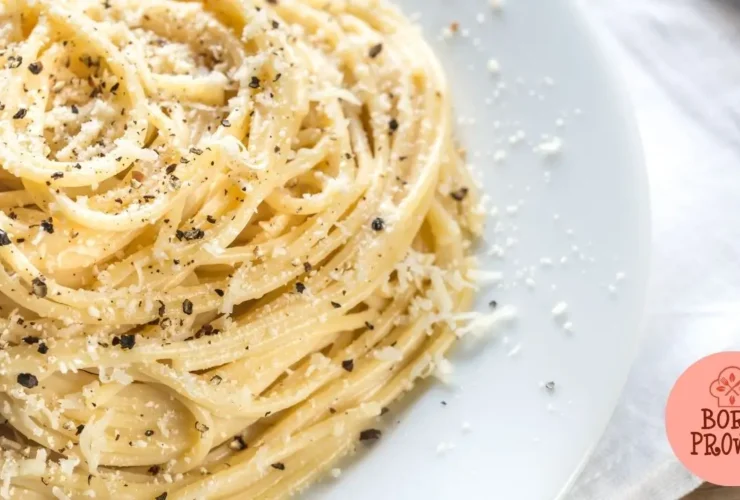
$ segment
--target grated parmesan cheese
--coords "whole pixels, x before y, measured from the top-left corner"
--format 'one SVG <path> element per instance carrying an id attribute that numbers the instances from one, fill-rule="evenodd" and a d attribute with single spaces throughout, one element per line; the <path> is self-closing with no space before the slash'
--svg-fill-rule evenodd
<path id="1" fill-rule="evenodd" d="M 484 334 L 492 331 L 497 327 L 508 323 L 515 319 L 518 315 L 516 308 L 512 306 L 509 305 L 500 307 L 489 313 L 483 313 L 475 312 L 458 314 L 455 319 L 469 322 L 465 325 L 456 327 L 455 332 L 459 338 L 470 334 L 476 337 L 480 337 Z"/>
<path id="2" fill-rule="evenodd" d="M 553 307 L 552 311 L 552 315 L 556 318 L 560 318 L 564 316 L 567 312 L 568 308 L 568 304 L 565 302 L 559 302 Z"/>
<path id="3" fill-rule="evenodd" d="M 403 355 L 401 351 L 394 347 L 386 346 L 375 350 L 373 354 L 375 358 L 381 361 L 390 362 L 397 362 L 403 359 Z"/>
<path id="4" fill-rule="evenodd" d="M 113 413 L 108 411 L 97 422 L 93 416 L 87 421 L 84 428 L 79 437 L 79 447 L 81 452 L 87 463 L 87 467 L 91 474 L 95 474 L 100 461 L 100 454 L 105 446 L 105 431 L 112 417 Z"/>
<path id="5" fill-rule="evenodd" d="M 534 152 L 539 153 L 546 157 L 550 157 L 558 155 L 561 151 L 563 147 L 563 142 L 561 138 L 555 136 L 541 142 L 534 148 Z"/>
<path id="6" fill-rule="evenodd" d="M 72 457 L 65 459 L 60 459 L 59 464 L 62 475 L 69 477 L 73 475 L 75 467 L 80 464 L 80 459 L 76 457 Z"/>
<path id="7" fill-rule="evenodd" d="M 19 475 L 24 476 L 31 476 L 42 477 L 46 472 L 46 461 L 48 455 L 46 449 L 40 448 L 37 451 L 35 458 L 21 460 L 19 466 Z"/>
<path id="8" fill-rule="evenodd" d="M 72 500 L 64 491 L 63 489 L 55 485 L 52 489 L 52 493 L 55 497 L 58 500 Z"/>

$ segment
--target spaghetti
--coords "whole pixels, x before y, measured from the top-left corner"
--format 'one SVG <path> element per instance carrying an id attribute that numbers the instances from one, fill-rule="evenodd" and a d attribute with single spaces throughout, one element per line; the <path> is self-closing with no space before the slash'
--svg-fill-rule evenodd
<path id="1" fill-rule="evenodd" d="M 3 0 L 0 4 L 0 348 L 0 412 L 7 422 L 3 430 L 0 495 L 6 499 L 83 498 L 161 499 L 283 498 L 304 488 L 357 446 L 380 436 L 378 419 L 384 408 L 441 365 L 473 293 L 467 248 L 482 224 L 473 184 L 452 139 L 449 93 L 438 62 L 415 28 L 384 0 Z"/>

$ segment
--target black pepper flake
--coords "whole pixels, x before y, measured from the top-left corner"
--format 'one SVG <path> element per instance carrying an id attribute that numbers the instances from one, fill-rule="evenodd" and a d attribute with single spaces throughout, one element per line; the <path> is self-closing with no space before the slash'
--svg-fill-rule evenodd
<path id="1" fill-rule="evenodd" d="M 221 121 L 221 125 L 224 127 L 228 127 L 227 128 L 231 126 L 230 120 L 224 119 Z"/>
<path id="2" fill-rule="evenodd" d="M 29 389 L 36 387 L 38 385 L 38 381 L 37 377 L 32 374 L 26 373 L 20 373 L 17 377 L 17 381 L 20 385 Z"/>
<path id="3" fill-rule="evenodd" d="M 207 432 L 209 431 L 209 427 L 204 424 L 199 422 L 200 421 L 196 421 L 195 424 L 195 429 L 202 434 Z"/>
<path id="4" fill-rule="evenodd" d="M 154 465 L 150 467 L 149 466 L 148 473 L 151 475 L 155 476 L 161 471 L 160 466 L 156 465 Z"/>
<path id="5" fill-rule="evenodd" d="M 172 320 L 169 318 L 163 318 L 160 322 L 159 320 L 159 325 L 162 330 L 165 330 L 169 328 L 172 324 Z"/>
<path id="6" fill-rule="evenodd" d="M 333 308 L 337 309 L 342 307 L 341 304 L 337 303 L 338 302 L 331 301 L 331 304 Z"/>
<path id="7" fill-rule="evenodd" d="M 272 464 L 271 463 L 271 467 L 277 470 L 283 471 L 284 469 L 285 471 L 285 465 L 281 462 L 277 462 Z"/>
<path id="8" fill-rule="evenodd" d="M 275 83 L 279 81 L 282 76 L 282 73 L 277 73 L 273 81 Z"/>
<path id="9" fill-rule="evenodd" d="M 220 297 L 223 297 L 225 293 L 222 289 L 214 289 L 215 293 Z"/>
<path id="10" fill-rule="evenodd" d="M 303 267 L 304 265 L 304 271 L 306 272 L 310 272 L 312 269 L 312 265 L 308 262 L 304 262 Z"/>
<path id="11" fill-rule="evenodd" d="M 217 335 L 221 333 L 219 329 L 214 329 L 212 325 L 208 324 L 204 324 L 195 334 L 195 338 L 199 338 L 203 336 L 213 336 Z"/>
<path id="12" fill-rule="evenodd" d="M 382 218 L 378 217 L 373 220 L 371 225 L 373 230 L 376 231 L 381 231 L 385 229 L 385 222 Z"/>
<path id="13" fill-rule="evenodd" d="M 154 435 L 155 431 L 150 429 L 145 431 L 145 436 L 150 437 Z"/>
<path id="14" fill-rule="evenodd" d="M 48 290 L 46 283 L 40 278 L 34 278 L 32 281 L 32 293 L 36 296 L 40 298 L 46 297 Z"/>
<path id="15" fill-rule="evenodd" d="M 32 74 L 37 75 L 43 70 L 43 64 L 39 61 L 37 61 L 30 64 L 29 63 L 28 69 Z"/>
<path id="16" fill-rule="evenodd" d="M 389 128 L 391 133 L 396 132 L 399 127 L 399 123 L 396 118 L 392 118 L 389 122 Z"/>
<path id="17" fill-rule="evenodd" d="M 113 346 L 117 346 L 120 345 L 120 337 L 116 336 L 114 336 L 111 343 L 112 343 Z"/>
<path id="18" fill-rule="evenodd" d="M 384 44 L 380 43 L 375 45 L 370 48 L 368 54 L 370 58 L 375 58 L 382 52 L 383 48 L 383 45 Z"/>
<path id="19" fill-rule="evenodd" d="M 43 230 L 50 234 L 54 234 L 54 227 L 52 222 L 51 219 L 47 219 L 49 220 L 43 220 L 40 225 Z"/>
<path id="20" fill-rule="evenodd" d="M 218 375 L 214 375 L 209 381 L 211 385 L 220 385 L 220 384 L 223 380 L 223 378 L 222 377 Z"/>
<path id="21" fill-rule="evenodd" d="M 334 414 L 338 411 L 335 408 L 331 407 L 330 406 L 329 411 L 332 414 Z"/>
<path id="22" fill-rule="evenodd" d="M 545 389 L 546 389 L 550 392 L 554 392 L 555 388 L 555 383 L 554 381 L 550 381 L 545 384 Z"/>
<path id="23" fill-rule="evenodd" d="M 193 304 L 189 299 L 185 299 L 182 304 L 182 308 L 183 312 L 187 315 L 191 315 L 193 311 Z"/>
<path id="24" fill-rule="evenodd" d="M 74 104 L 72 104 L 71 107 L 71 112 L 74 114 L 78 114 L 79 112 L 79 111 L 78 107 Z"/>
<path id="25" fill-rule="evenodd" d="M 467 187 L 463 187 L 459 189 L 450 193 L 450 196 L 455 200 L 459 202 L 464 200 L 468 194 L 469 193 L 469 189 Z"/>
<path id="26" fill-rule="evenodd" d="M 489 307 L 493 309 L 497 307 L 498 305 L 497 301 L 495 300 L 491 300 L 488 305 L 489 305 Z"/>
<path id="27" fill-rule="evenodd" d="M 5 231 L 0 229 L 0 246 L 6 246 L 11 244 L 11 241 L 8 235 Z"/>
<path id="28" fill-rule="evenodd" d="M 229 445 L 231 449 L 238 451 L 240 451 L 248 448 L 247 444 L 244 440 L 242 436 L 235 436 L 234 438 Z"/>
<path id="29" fill-rule="evenodd" d="M 22 56 L 9 56 L 8 59 L 8 68 L 13 69 L 20 67 L 23 61 L 23 60 Z"/>
<path id="30" fill-rule="evenodd" d="M 120 344 L 122 349 L 128 350 L 132 349 L 135 345 L 136 341 L 136 334 L 123 334 L 120 339 Z"/>
<path id="31" fill-rule="evenodd" d="M 165 303 L 163 301 L 159 300 L 157 301 L 161 304 L 160 305 L 158 309 L 158 315 L 159 317 L 163 317 L 165 313 L 166 309 Z"/>
<path id="32" fill-rule="evenodd" d="M 390 411 L 389 408 L 385 407 L 382 407 L 381 411 L 380 416 L 382 416 L 386 414 Z"/>
<path id="33" fill-rule="evenodd" d="M 41 342 L 37 350 L 40 354 L 45 354 L 48 352 L 48 348 L 45 343 Z"/>
<path id="34" fill-rule="evenodd" d="M 156 499 L 154 500 L 166 500 L 167 498 L 168 493 L 166 492 L 163 493 L 158 496 L 154 498 Z"/>
<path id="35" fill-rule="evenodd" d="M 78 163 L 74 165 L 74 168 L 79 170 L 83 169 L 82 168 L 81 164 Z"/>
<path id="36" fill-rule="evenodd" d="M 187 231 L 183 231 L 179 230 L 176 231 L 176 237 L 181 241 L 184 239 L 188 241 L 197 240 L 203 238 L 205 234 L 203 230 L 198 228 L 194 228 Z"/>
<path id="37" fill-rule="evenodd" d="M 166 172 L 167 174 L 171 174 L 176 170 L 177 166 L 177 164 L 171 164 L 166 167 Z"/>
<path id="38" fill-rule="evenodd" d="M 189 162 L 189 160 L 187 158 L 183 157 L 181 157 L 179 161 L 180 161 L 180 163 L 184 164 L 188 164 Z"/>
<path id="39" fill-rule="evenodd" d="M 114 94 L 115 94 L 116 90 L 117 91 L 120 86 L 120 82 L 116 82 L 110 89 L 110 92 Z"/>
<path id="40" fill-rule="evenodd" d="M 365 323 L 366 328 L 369 330 L 374 330 L 374 325 L 367 321 Z"/>
<path id="41" fill-rule="evenodd" d="M 202 155 L 203 153 L 203 151 L 201 149 L 195 148 L 194 147 L 189 149 L 190 153 L 197 155 Z"/>
<path id="42" fill-rule="evenodd" d="M 78 436 L 82 433 L 85 427 L 85 425 L 83 424 L 81 424 L 76 427 L 76 431 L 75 435 Z"/>
<path id="43" fill-rule="evenodd" d="M 359 437 L 360 441 L 366 441 L 377 440 L 381 437 L 382 433 L 379 429 L 366 429 L 361 432 Z"/>
<path id="44" fill-rule="evenodd" d="M 33 345 L 39 343 L 40 339 L 39 337 L 35 336 L 27 336 L 22 338 L 23 342 L 29 345 Z"/>
<path id="45" fill-rule="evenodd" d="M 304 292 L 306 288 L 304 284 L 300 282 L 296 282 L 295 287 L 297 292 L 301 294 Z"/>
<path id="46" fill-rule="evenodd" d="M 51 176 L 51 178 L 55 180 L 60 179 L 64 177 L 64 173 L 59 171 L 58 172 L 54 172 Z"/>
<path id="47" fill-rule="evenodd" d="M 21 108 L 13 115 L 13 119 L 23 119 L 26 115 L 27 111 L 25 108 Z"/>
<path id="48" fill-rule="evenodd" d="M 350 360 L 346 360 L 342 361 L 342 368 L 348 372 L 352 372 L 354 368 L 354 362 L 351 358 Z"/>
<path id="49" fill-rule="evenodd" d="M 170 186 L 174 189 L 179 189 L 181 186 L 181 182 L 179 178 L 173 175 L 171 175 L 169 179 Z"/>
<path id="50" fill-rule="evenodd" d="M 279 22 L 274 20 L 273 19 L 272 24 L 273 29 L 277 29 L 279 26 Z"/>
<path id="51" fill-rule="evenodd" d="M 260 83 L 261 83 L 259 78 L 255 76 L 252 76 L 249 85 L 249 87 L 253 89 L 257 89 L 260 88 Z"/>
<path id="52" fill-rule="evenodd" d="M 209 214 L 206 218 L 207 222 L 212 223 L 210 224 L 214 224 L 217 222 L 216 218 L 210 215 Z"/>

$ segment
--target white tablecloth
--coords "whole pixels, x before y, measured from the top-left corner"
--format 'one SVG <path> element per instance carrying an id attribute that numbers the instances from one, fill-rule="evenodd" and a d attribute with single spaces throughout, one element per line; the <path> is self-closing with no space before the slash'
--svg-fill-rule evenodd
<path id="1" fill-rule="evenodd" d="M 582 4 L 623 76 L 634 105 L 644 143 L 652 196 L 653 244 L 652 271 L 644 330 L 645 338 L 621 401 L 608 429 L 568 498 L 580 499 L 677 499 L 700 483 L 675 460 L 664 434 L 664 405 L 671 386 L 686 367 L 706 354 L 740 347 L 740 0 L 582 0 Z"/>

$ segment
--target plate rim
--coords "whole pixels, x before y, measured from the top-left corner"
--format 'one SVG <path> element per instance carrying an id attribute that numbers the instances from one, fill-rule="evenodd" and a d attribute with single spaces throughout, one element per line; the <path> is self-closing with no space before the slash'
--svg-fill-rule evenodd
<path id="1" fill-rule="evenodd" d="M 634 332 L 629 341 L 628 366 L 618 385 L 620 389 L 617 394 L 608 417 L 601 427 L 599 438 L 590 445 L 554 500 L 564 500 L 565 496 L 570 492 L 597 448 L 610 424 L 623 394 L 641 345 L 646 335 L 648 285 L 651 279 L 652 263 L 652 207 L 650 199 L 650 181 L 642 136 L 636 114 L 636 108 L 631 98 L 623 72 L 618 68 L 614 51 L 603 37 L 598 34 L 596 23 L 588 14 L 582 0 L 568 0 L 562 5 L 570 11 L 571 16 L 578 25 L 583 37 L 590 42 L 587 49 L 595 56 L 599 69 L 605 76 L 609 86 L 608 90 L 618 102 L 614 107 L 620 111 L 625 141 L 632 161 L 626 167 L 630 169 L 635 182 L 635 203 L 637 214 L 636 228 L 638 245 L 636 262 L 641 271 L 637 274 L 639 281 L 635 291 L 640 294 L 636 302 L 640 304 L 635 312 Z"/>

